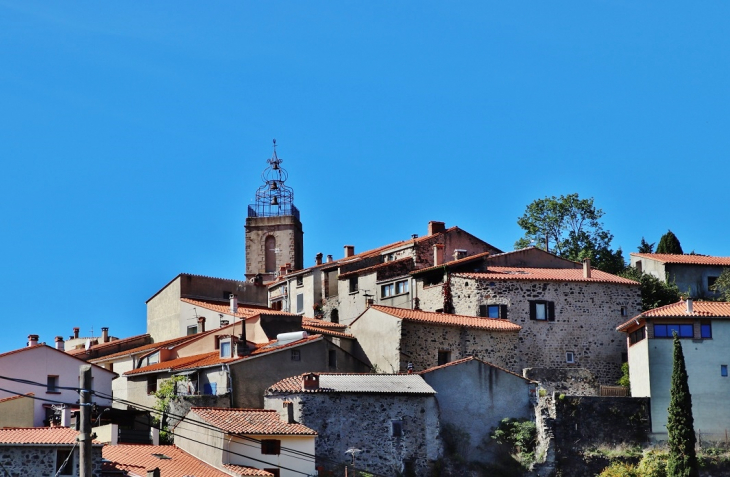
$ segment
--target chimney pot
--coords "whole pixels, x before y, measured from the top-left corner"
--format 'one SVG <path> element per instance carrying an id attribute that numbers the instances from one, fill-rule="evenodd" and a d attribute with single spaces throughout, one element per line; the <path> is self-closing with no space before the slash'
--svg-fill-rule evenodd
<path id="1" fill-rule="evenodd" d="M 693 314 L 693 301 L 691 297 L 688 297 L 686 301 L 686 309 L 688 314 Z"/>
<path id="2" fill-rule="evenodd" d="M 589 258 L 587 258 L 583 260 L 583 277 L 586 278 L 591 278 L 591 262 Z"/>
<path id="3" fill-rule="evenodd" d="M 345 245 L 344 248 L 345 253 L 344 255 L 347 259 L 347 257 L 351 257 L 355 255 L 355 247 L 352 245 Z"/>
<path id="4" fill-rule="evenodd" d="M 315 390 L 319 389 L 319 375 L 313 373 L 303 374 L 303 390 Z"/>
<path id="5" fill-rule="evenodd" d="M 315 257 L 315 265 L 321 265 L 322 263 L 323 254 L 321 253 L 317 253 Z"/>
<path id="6" fill-rule="evenodd" d="M 412 234 L 411 236 L 413 240 L 417 239 L 418 238 L 418 234 Z"/>
<path id="7" fill-rule="evenodd" d="M 205 324 L 206 318 L 202 316 L 198 318 L 198 333 L 204 333 L 205 331 Z"/>
<path id="8" fill-rule="evenodd" d="M 79 334 L 80 328 L 78 327 L 74 327 L 73 330 L 73 337 L 74 339 L 78 339 L 79 338 Z"/>
<path id="9" fill-rule="evenodd" d="M 38 344 L 39 336 L 40 335 L 30 334 L 32 335 L 28 335 L 28 345 L 29 347 L 34 346 Z"/>
<path id="10" fill-rule="evenodd" d="M 64 351 L 65 349 L 64 341 L 62 337 L 63 336 L 56 336 L 55 339 L 55 347 L 57 350 Z"/>
<path id="11" fill-rule="evenodd" d="M 327 263 L 329 263 L 333 262 L 333 256 L 328 254 L 327 257 Z"/>
<path id="12" fill-rule="evenodd" d="M 444 245 L 442 244 L 434 244 L 433 248 L 434 250 L 434 266 L 442 265 L 443 263 L 443 255 Z"/>
<path id="13" fill-rule="evenodd" d="M 436 221 L 430 221 L 428 224 L 428 236 L 443 232 L 446 230 L 444 222 Z"/>
<path id="14" fill-rule="evenodd" d="M 102 342 L 105 343 L 109 342 L 109 336 L 108 332 L 109 328 L 107 327 L 103 327 L 101 328 L 102 332 Z"/>

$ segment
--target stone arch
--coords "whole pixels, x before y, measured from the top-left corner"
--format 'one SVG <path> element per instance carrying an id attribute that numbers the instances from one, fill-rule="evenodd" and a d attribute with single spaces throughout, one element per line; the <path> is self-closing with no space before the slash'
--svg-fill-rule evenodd
<path id="1" fill-rule="evenodd" d="M 276 238 L 272 235 L 268 235 L 265 239 L 264 245 L 265 267 L 265 272 L 276 272 Z"/>

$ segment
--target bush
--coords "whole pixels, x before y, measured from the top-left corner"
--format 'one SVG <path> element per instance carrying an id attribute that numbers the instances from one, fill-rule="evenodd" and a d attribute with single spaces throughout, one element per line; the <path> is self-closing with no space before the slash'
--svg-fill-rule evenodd
<path id="1" fill-rule="evenodd" d="M 499 444 L 508 447 L 510 451 L 524 467 L 528 467 L 534 460 L 534 452 L 537 440 L 537 432 L 536 425 L 533 421 L 525 419 L 505 418 L 493 432 L 491 437 Z"/>
<path id="2" fill-rule="evenodd" d="M 638 473 L 635 465 L 619 462 L 614 462 L 602 471 L 599 475 L 599 477 L 640 477 L 641 474 Z"/>
<path id="3" fill-rule="evenodd" d="M 644 456 L 639 464 L 637 469 L 641 477 L 667 477 L 666 467 L 669 454 L 655 451 L 649 451 Z"/>

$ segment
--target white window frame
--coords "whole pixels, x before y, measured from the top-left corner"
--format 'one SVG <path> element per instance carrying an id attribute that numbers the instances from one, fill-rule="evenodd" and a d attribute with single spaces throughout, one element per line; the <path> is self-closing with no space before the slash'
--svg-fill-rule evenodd
<path id="1" fill-rule="evenodd" d="M 566 363 L 570 364 L 574 364 L 575 362 L 575 353 L 571 351 L 567 351 L 569 352 L 566 352 Z"/>

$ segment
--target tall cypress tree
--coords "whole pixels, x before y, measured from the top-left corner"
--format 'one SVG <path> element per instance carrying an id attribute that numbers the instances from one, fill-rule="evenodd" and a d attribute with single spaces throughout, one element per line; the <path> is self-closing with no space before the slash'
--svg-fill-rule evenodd
<path id="1" fill-rule="evenodd" d="M 691 396 L 688 385 L 688 378 L 681 344 L 675 331 L 674 337 L 673 370 L 671 381 L 670 400 L 667 427 L 668 433 L 669 459 L 667 463 L 667 477 L 699 477 L 698 464 L 695 451 L 696 437 L 694 431 Z"/>
<path id="2" fill-rule="evenodd" d="M 661 237 L 658 245 L 657 246 L 656 253 L 667 254 L 684 254 L 679 240 L 674 233 L 668 230 L 668 232 Z"/>

